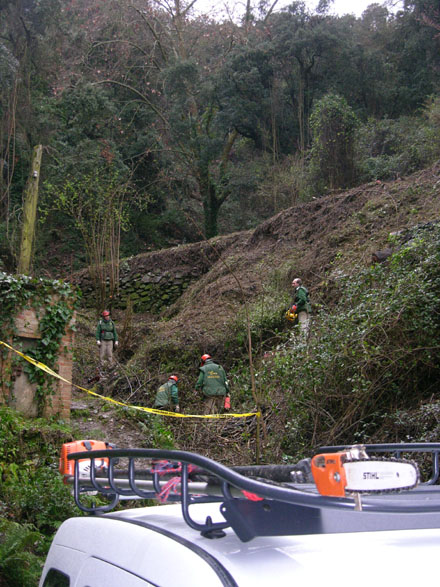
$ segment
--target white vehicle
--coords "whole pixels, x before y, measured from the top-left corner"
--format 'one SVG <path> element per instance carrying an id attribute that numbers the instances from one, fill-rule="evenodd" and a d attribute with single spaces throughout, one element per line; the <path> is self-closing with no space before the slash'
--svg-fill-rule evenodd
<path id="1" fill-rule="evenodd" d="M 152 449 L 98 450 L 93 453 L 71 453 L 67 458 L 75 461 L 74 494 L 79 508 L 94 515 L 69 519 L 58 530 L 47 557 L 39 587 L 139 587 L 143 586 L 180 587 L 323 585 L 331 587 L 344 585 L 413 587 L 435 579 L 438 573 L 437 557 L 440 550 L 440 487 L 435 484 L 438 480 L 440 444 L 431 444 L 370 445 L 362 448 L 325 447 L 311 462 L 314 483 L 306 470 L 291 466 L 230 468 L 196 454 Z M 417 464 L 400 456 L 417 453 L 432 460 L 432 478 L 420 484 Z M 168 504 L 110 512 L 121 499 L 150 499 L 154 497 Z M 87 507 L 84 496 L 93 492 L 108 499 L 107 505 Z M 86 477 L 79 465 L 87 455 L 92 462 Z M 395 456 L 384 460 L 374 456 L 377 452 Z M 102 458 L 108 459 L 106 470 L 102 470 Z"/>

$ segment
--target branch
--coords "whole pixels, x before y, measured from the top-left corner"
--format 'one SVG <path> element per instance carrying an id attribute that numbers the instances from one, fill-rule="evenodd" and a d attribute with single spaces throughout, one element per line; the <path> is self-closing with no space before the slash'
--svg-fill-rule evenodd
<path id="1" fill-rule="evenodd" d="M 236 139 L 238 135 L 238 131 L 235 129 L 229 133 L 228 139 L 224 147 L 221 159 L 220 169 L 220 173 L 221 177 L 225 173 L 231 151 Z"/>
<path id="2" fill-rule="evenodd" d="M 417 19 L 417 20 L 421 21 L 435 29 L 435 30 L 440 31 L 440 23 L 436 22 L 429 16 L 426 13 L 422 12 L 421 17 Z M 436 35 L 437 38 L 440 35 Z M 438 13 L 436 15 L 438 18 Z"/>
<path id="3" fill-rule="evenodd" d="M 23 17 L 20 14 L 19 19 L 25 32 L 25 33 L 27 40 L 28 46 L 30 45 L 32 38 L 30 31 L 27 26 L 25 22 Z"/>
<path id="4" fill-rule="evenodd" d="M 276 6 L 278 2 L 278 0 L 275 0 L 269 9 L 263 20 L 263 23 L 266 23 L 268 19 L 272 13 Z"/>
<path id="5" fill-rule="evenodd" d="M 238 135 L 238 131 L 235 129 L 229 133 L 228 139 L 224 147 L 221 159 L 220 168 L 220 181 L 225 173 L 229 161 L 229 157 L 233 146 Z M 231 192 L 225 191 L 222 196 L 217 200 L 221 206 L 229 196 Z"/>
<path id="6" fill-rule="evenodd" d="M 186 16 L 187 14 L 191 9 L 197 1 L 198 0 L 192 0 L 183 11 L 181 14 L 183 15 L 181 16 Z"/>
<path id="7" fill-rule="evenodd" d="M 136 44 L 128 40 L 122 39 L 111 39 L 111 40 L 96 42 L 93 43 L 88 53 L 89 53 L 94 49 L 100 46 L 100 45 L 104 45 L 114 43 L 125 43 L 137 49 L 142 53 L 145 55 L 149 55 L 148 54 L 143 48 Z"/>
<path id="8" fill-rule="evenodd" d="M 156 32 L 151 24 L 142 11 L 136 8 L 135 9 L 135 10 L 146 24 L 151 33 L 156 41 L 158 45 L 163 58 L 166 63 L 168 60 L 167 56 L 163 48 L 160 40 Z"/>
<path id="9" fill-rule="evenodd" d="M 92 85 L 97 85 L 106 84 L 106 83 L 119 86 L 127 89 L 132 92 L 136 95 L 153 110 L 162 121 L 167 128 L 169 126 L 168 122 L 160 110 L 143 94 L 135 88 L 125 83 L 114 80 L 106 79 L 108 80 L 104 80 L 96 82 Z"/>

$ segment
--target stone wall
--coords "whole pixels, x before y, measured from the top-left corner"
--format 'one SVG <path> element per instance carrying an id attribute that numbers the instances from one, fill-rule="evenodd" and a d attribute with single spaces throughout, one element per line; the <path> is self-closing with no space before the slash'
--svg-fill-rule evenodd
<path id="1" fill-rule="evenodd" d="M 217 262 L 222 252 L 239 237 L 237 234 L 220 238 L 187 245 L 183 245 L 122 260 L 119 269 L 119 292 L 111 301 L 111 307 L 125 309 L 129 298 L 132 302 L 134 311 L 158 313 L 175 302 L 193 282 L 209 271 L 213 264 Z M 95 290 L 87 270 L 78 273 L 72 281 L 81 288 L 85 305 L 94 307 L 96 297 Z"/>
<path id="2" fill-rule="evenodd" d="M 193 280 L 199 278 L 201 274 L 198 270 L 185 271 L 161 270 L 154 269 L 133 273 L 127 270 L 121 272 L 119 284 L 119 292 L 112 301 L 112 307 L 125 309 L 130 298 L 134 311 L 158 313 L 164 308 L 175 302 L 183 293 Z M 95 290 L 89 278 L 85 277 L 79 282 L 86 304 L 92 306 L 95 295 Z M 107 286 L 109 281 L 107 278 Z"/>

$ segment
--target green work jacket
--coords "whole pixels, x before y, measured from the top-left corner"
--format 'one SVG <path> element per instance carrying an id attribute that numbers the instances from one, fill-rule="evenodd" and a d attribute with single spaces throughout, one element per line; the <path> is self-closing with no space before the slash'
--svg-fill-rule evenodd
<path id="1" fill-rule="evenodd" d="M 297 305 L 297 313 L 304 311 L 310 313 L 311 307 L 309 300 L 309 296 L 308 291 L 304 286 L 300 286 L 296 288 L 294 295 L 294 299 L 293 304 Z"/>
<path id="2" fill-rule="evenodd" d="M 118 337 L 115 325 L 111 319 L 107 321 L 103 319 L 100 319 L 97 326 L 96 335 L 96 340 L 100 341 L 105 339 L 106 341 L 111 340 L 118 341 Z"/>
<path id="3" fill-rule="evenodd" d="M 204 395 L 208 397 L 215 396 L 223 396 L 227 394 L 229 390 L 226 374 L 223 368 L 219 364 L 214 363 L 212 359 L 208 359 L 200 369 L 198 380 L 195 387 L 197 389 L 201 389 Z"/>
<path id="4" fill-rule="evenodd" d="M 168 380 L 167 382 L 159 387 L 157 391 L 153 408 L 163 408 L 170 407 L 171 405 L 175 406 L 179 404 L 178 393 L 178 388 L 176 384 L 173 380 Z"/>

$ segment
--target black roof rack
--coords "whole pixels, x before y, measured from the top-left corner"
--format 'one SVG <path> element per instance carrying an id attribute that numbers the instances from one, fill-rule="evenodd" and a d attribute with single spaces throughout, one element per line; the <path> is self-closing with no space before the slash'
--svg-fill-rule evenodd
<path id="1" fill-rule="evenodd" d="M 428 481 L 409 491 L 363 497 L 362 511 L 355 510 L 355 499 L 327 497 L 317 494 L 314 484 L 285 483 L 286 471 L 295 470 L 294 466 L 275 466 L 284 481 L 278 482 L 273 477 L 262 479 L 265 467 L 255 467 L 256 477 L 248 476 L 208 458 L 191 452 L 155 449 L 115 449 L 73 453 L 67 458 L 75 460 L 75 474 L 73 480 L 75 501 L 82 511 L 96 514 L 111 511 L 121 499 L 157 499 L 169 502 L 180 502 L 183 517 L 188 525 L 208 538 L 221 537 L 229 526 L 243 542 L 258 536 L 272 536 L 432 528 L 440 528 L 440 486 L 433 485 L 438 481 L 440 443 L 406 444 L 386 444 L 364 445 L 368 453 L 388 453 L 394 457 L 409 453 L 429 456 L 432 471 Z M 189 509 L 192 504 L 218 502 L 225 521 L 215 522 L 208 516 L 203 524 L 191 518 Z M 104 505 L 86 506 L 83 495 L 96 491 L 109 501 Z M 318 449 L 317 454 L 344 450 L 345 446 L 329 446 Z M 80 460 L 90 462 L 87 474 L 80 470 Z M 246 467 L 247 474 L 252 473 L 252 467 Z"/>

